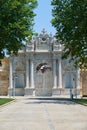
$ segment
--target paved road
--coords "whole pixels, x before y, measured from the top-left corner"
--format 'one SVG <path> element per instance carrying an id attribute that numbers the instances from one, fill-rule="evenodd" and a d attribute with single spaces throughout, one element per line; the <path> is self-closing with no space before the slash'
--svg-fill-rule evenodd
<path id="1" fill-rule="evenodd" d="M 87 107 L 76 104 L 69 101 L 63 100 L 59 100 L 52 98 L 51 99 L 47 98 L 30 98 L 27 97 L 23 98 L 17 99 L 17 101 L 6 106 L 2 108 L 0 108 L 0 130 L 87 130 Z"/>

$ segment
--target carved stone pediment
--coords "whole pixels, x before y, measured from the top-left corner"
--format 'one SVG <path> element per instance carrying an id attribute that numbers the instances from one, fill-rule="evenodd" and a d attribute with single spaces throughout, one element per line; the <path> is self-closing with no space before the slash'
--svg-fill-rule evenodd
<path id="1" fill-rule="evenodd" d="M 39 36 L 39 38 L 40 38 L 42 42 L 46 41 L 46 40 L 49 36 L 46 31 L 44 28 Z"/>

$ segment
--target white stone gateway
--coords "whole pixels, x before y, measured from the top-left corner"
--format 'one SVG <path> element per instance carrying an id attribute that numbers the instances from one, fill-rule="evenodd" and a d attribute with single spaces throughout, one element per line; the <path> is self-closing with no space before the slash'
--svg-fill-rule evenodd
<path id="1" fill-rule="evenodd" d="M 69 63 L 69 59 L 63 60 L 61 58 L 63 48 L 63 44 L 62 46 L 59 41 L 58 41 L 50 34 L 48 35 L 45 30 L 44 28 L 43 31 L 37 36 L 33 37 L 33 38 L 23 49 L 19 50 L 18 56 L 16 57 L 10 57 L 10 78 L 9 95 L 20 96 L 24 95 L 41 96 L 48 96 L 67 95 L 75 95 L 80 94 L 80 82 L 79 84 L 80 76 L 79 69 L 74 68 L 73 63 Z"/>

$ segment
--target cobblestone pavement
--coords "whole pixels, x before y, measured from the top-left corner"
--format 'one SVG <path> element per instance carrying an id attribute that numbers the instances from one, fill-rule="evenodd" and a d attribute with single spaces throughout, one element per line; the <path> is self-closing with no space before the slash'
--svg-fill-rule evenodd
<path id="1" fill-rule="evenodd" d="M 18 98 L 17 101 L 10 104 L 4 107 L 1 107 L 0 110 L 0 130 L 87 130 L 87 107 L 77 104 L 73 103 L 73 102 L 62 99 L 52 98 L 35 98 L 26 97 L 22 98 Z"/>

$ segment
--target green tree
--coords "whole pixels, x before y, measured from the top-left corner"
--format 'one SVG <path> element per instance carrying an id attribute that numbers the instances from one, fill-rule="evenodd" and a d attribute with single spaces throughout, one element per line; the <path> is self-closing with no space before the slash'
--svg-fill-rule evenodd
<path id="1" fill-rule="evenodd" d="M 34 33 L 33 29 L 35 13 L 34 12 L 35 7 L 36 9 L 37 4 L 37 0 L 1 0 L 0 3 L 0 58 L 3 58 L 5 56 L 5 52 L 8 52 L 6 53 L 11 54 L 12 51 L 14 53 L 12 54 L 17 54 L 19 48 L 20 49 L 22 47 L 23 43 L 23 41 L 26 41 L 26 39 L 30 38 L 33 34 Z"/>
<path id="2" fill-rule="evenodd" d="M 56 38 L 59 39 L 59 37 L 62 41 L 62 45 L 63 43 L 65 47 L 64 52 L 63 58 L 64 57 L 68 57 L 66 56 L 71 55 L 72 59 L 75 59 L 75 63 L 79 65 L 80 67 L 83 66 L 87 68 L 87 0 L 52 0 L 51 3 L 52 7 L 53 5 L 52 16 L 53 14 L 52 24 L 56 29 Z"/>

